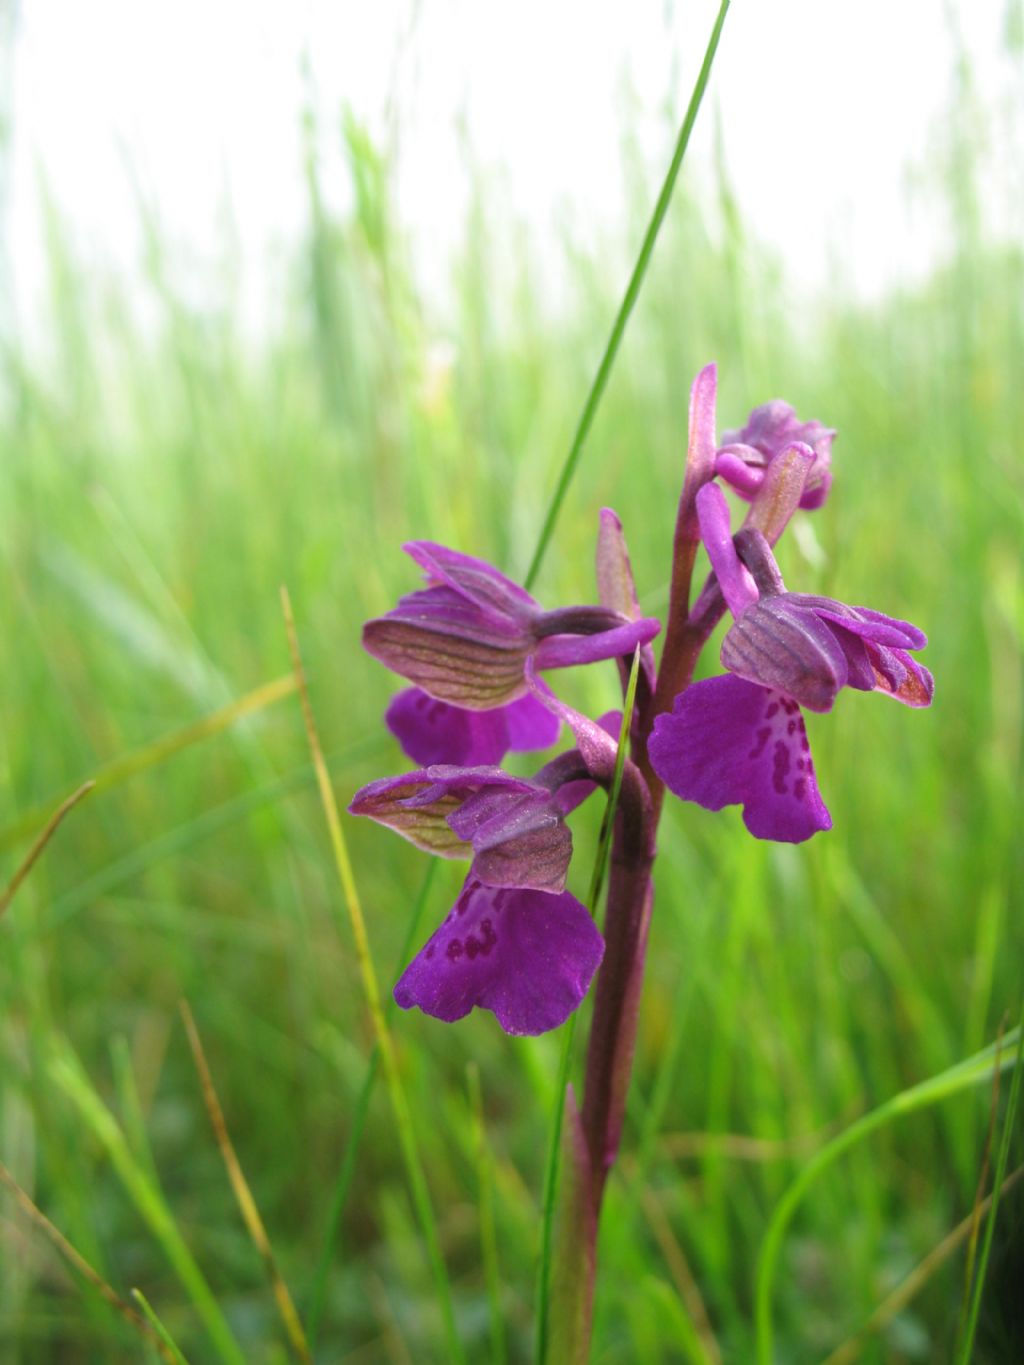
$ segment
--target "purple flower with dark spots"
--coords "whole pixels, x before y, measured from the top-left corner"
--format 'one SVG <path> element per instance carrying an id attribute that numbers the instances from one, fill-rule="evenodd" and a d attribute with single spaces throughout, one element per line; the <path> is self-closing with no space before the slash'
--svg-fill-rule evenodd
<path id="1" fill-rule="evenodd" d="M 557 740 L 560 729 L 559 720 L 530 695 L 491 710 L 470 710 L 437 700 L 418 687 L 403 689 L 391 700 L 385 715 L 385 722 L 409 758 L 424 766 L 445 763 L 461 766 L 493 765 L 499 763 L 509 751 L 529 751 L 547 748 Z"/>
<path id="2" fill-rule="evenodd" d="M 362 642 L 370 654 L 434 698 L 463 709 L 487 711 L 508 705 L 526 695 L 525 664 L 531 658 L 539 669 L 573 666 L 631 654 L 635 646 L 651 641 L 661 627 L 655 619 L 636 620 L 604 606 L 581 606 L 545 611 L 528 593 L 485 562 L 428 542 L 413 542 L 403 547 L 422 568 L 428 586 L 401 599 L 397 608 L 365 625 Z"/>
<path id="3" fill-rule="evenodd" d="M 723 444 L 716 452 L 715 473 L 724 479 L 743 499 L 751 500 L 761 487 L 769 464 L 787 449 L 798 443 L 808 447 L 815 458 L 798 505 L 806 510 L 816 509 L 826 501 L 831 482 L 831 447 L 837 433 L 815 420 L 800 423 L 792 406 L 781 400 L 773 400 L 753 409 L 744 427 L 723 434 Z"/>
<path id="4" fill-rule="evenodd" d="M 830 599 L 787 592 L 765 538 L 757 531 L 745 530 L 736 537 L 740 555 L 729 536 L 729 512 L 720 489 L 710 484 L 697 497 L 703 537 L 724 596 L 735 619 L 723 642 L 721 658 L 730 674 L 693 684 L 677 697 L 672 712 L 657 716 L 648 746 L 654 771 L 675 794 L 715 811 L 728 804 L 743 804 L 746 827 L 757 837 L 797 843 L 832 825 L 818 790 L 801 708 L 829 712 L 841 687 L 881 692 L 912 707 L 929 706 L 933 692 L 932 675 L 907 652 L 924 646 L 927 638 L 915 627 L 867 608 L 851 607 Z"/>
<path id="5" fill-rule="evenodd" d="M 505 1032 L 517 1035 L 537 1035 L 558 1027 L 581 1004 L 604 953 L 604 941 L 585 906 L 569 893 L 551 894 L 536 890 L 486 885 L 471 874 L 449 915 L 404 971 L 394 990 L 395 1001 L 404 1009 L 417 1006 L 429 1015 L 450 1023 L 463 1017 L 476 1006 L 493 1011 Z"/>

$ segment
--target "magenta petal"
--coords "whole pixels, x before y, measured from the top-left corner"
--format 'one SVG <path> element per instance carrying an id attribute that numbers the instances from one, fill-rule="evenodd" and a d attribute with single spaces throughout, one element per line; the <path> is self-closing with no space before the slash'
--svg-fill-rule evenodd
<path id="1" fill-rule="evenodd" d="M 568 892 L 557 895 L 517 889 L 492 889 L 470 877 L 450 914 L 400 977 L 393 994 L 402 1009 L 417 1006 L 430 1016 L 453 1023 L 477 1006 L 493 1011 L 507 1034 L 536 1035 L 558 1027 L 582 1001 L 603 955 L 604 942 L 587 909 Z"/>
<path id="2" fill-rule="evenodd" d="M 558 720 L 530 695 L 508 705 L 484 711 L 469 710 L 436 700 L 418 688 L 409 688 L 395 695 L 388 707 L 384 720 L 408 757 L 424 766 L 443 764 L 467 767 L 498 764 L 509 750 L 524 751 L 546 748 L 556 741 L 560 728 Z"/>
<path id="3" fill-rule="evenodd" d="M 929 670 L 912 658 L 903 650 L 866 643 L 866 651 L 873 673 L 872 689 L 890 696 L 906 705 L 916 708 L 930 706 L 934 693 L 934 680 Z"/>
<path id="4" fill-rule="evenodd" d="M 714 811 L 731 804 L 742 804 L 744 823 L 757 838 L 796 843 L 831 827 L 831 818 L 819 794 L 804 724 L 798 705 L 786 696 L 729 674 L 695 683 L 677 698 L 672 712 L 658 716 L 648 747 L 653 769 L 675 795 Z"/>
<path id="5" fill-rule="evenodd" d="M 522 752 L 548 748 L 557 741 L 560 730 L 560 721 L 533 696 L 529 694 L 500 709 L 508 734 L 507 748 L 513 751 Z"/>
<path id="6" fill-rule="evenodd" d="M 734 617 L 738 617 L 758 599 L 758 591 L 750 574 L 740 560 L 732 540 L 729 508 L 724 495 L 718 485 L 710 482 L 702 488 L 696 497 L 696 503 L 701 535 L 724 597 Z"/>
<path id="7" fill-rule="evenodd" d="M 510 746 L 506 716 L 518 703 L 488 711 L 467 710 L 437 700 L 416 687 L 403 690 L 392 699 L 385 714 L 386 723 L 408 757 L 421 765 L 448 764 L 462 766 L 492 765 L 500 762 Z M 523 698 L 539 708 L 532 698 Z"/>
<path id="8" fill-rule="evenodd" d="M 646 646 L 660 631 L 660 622 L 653 618 L 644 618 L 592 635 L 552 635 L 541 640 L 536 649 L 536 668 L 541 669 L 576 666 L 631 654 L 637 645 Z"/>
<path id="9" fill-rule="evenodd" d="M 509 616 L 526 621 L 539 609 L 535 600 L 521 587 L 485 561 L 428 541 L 417 541 L 404 544 L 403 549 L 423 569 L 428 585 L 446 584 L 486 613 L 493 614 L 496 619 Z"/>
<path id="10" fill-rule="evenodd" d="M 765 474 L 764 463 L 746 459 L 740 452 L 750 451 L 751 456 L 758 454 L 748 447 L 737 445 L 724 448 L 718 451 L 715 461 L 715 475 L 724 479 L 737 493 L 749 500 L 754 496 L 764 482 Z"/>

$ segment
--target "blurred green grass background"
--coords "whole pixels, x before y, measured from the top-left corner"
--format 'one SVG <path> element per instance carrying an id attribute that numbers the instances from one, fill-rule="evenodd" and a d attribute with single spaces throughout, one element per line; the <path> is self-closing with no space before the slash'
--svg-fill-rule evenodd
<path id="1" fill-rule="evenodd" d="M 755 844 L 733 810 L 717 816 L 672 803 L 663 822 L 650 962 L 628 1129 L 602 1232 L 594 1362 L 695 1360 L 692 1293 L 701 1296 L 724 1361 L 753 1360 L 752 1289 L 757 1253 L 773 1206 L 816 1145 L 871 1106 L 979 1048 L 1017 1008 L 1021 984 L 1021 855 L 1024 253 L 990 239 L 969 148 L 958 142 L 963 94 L 935 178 L 935 211 L 948 214 L 956 249 L 930 280 L 865 307 L 843 292 L 799 302 L 736 210 L 723 163 L 715 183 L 680 189 L 536 591 L 545 604 L 591 599 L 597 508 L 611 504 L 623 516 L 645 607 L 662 612 L 691 376 L 710 358 L 720 363 L 720 431 L 773 395 L 839 429 L 832 498 L 782 544 L 788 586 L 874 606 L 924 626 L 938 689 L 932 711 L 918 714 L 858 694 L 811 724 L 819 777 L 836 829 L 799 849 Z M 546 308 L 528 233 L 493 209 L 482 183 L 451 292 L 454 322 L 441 329 L 422 301 L 390 197 L 388 164 L 351 119 L 344 140 L 356 198 L 350 219 L 330 218 L 309 159 L 309 228 L 270 340 L 254 344 L 232 306 L 191 303 L 186 268 L 150 217 L 146 296 L 84 264 L 72 225 L 51 209 L 48 361 L 11 344 L 1 357 L 0 618 L 4 649 L 0 840 L 6 879 L 31 841 L 23 821 L 110 762 L 290 670 L 277 587 L 289 586 L 338 797 L 404 763 L 379 721 L 392 681 L 359 650 L 359 625 L 414 584 L 402 540 L 436 538 L 522 574 L 628 270 L 628 248 L 591 259 L 566 251 L 567 300 Z M 270 1291 L 231 1198 L 176 1009 L 182 995 L 192 1003 L 241 1160 L 302 1311 L 322 1246 L 331 1191 L 372 1042 L 296 703 L 291 697 L 136 774 L 73 811 L 0 924 L 0 1156 L 64 1233 L 116 1287 L 140 1286 L 193 1362 L 213 1358 L 194 1306 L 60 1078 L 68 1045 L 124 1127 L 138 1163 L 158 1174 L 168 1204 L 251 1362 L 286 1359 Z M 559 1041 L 506 1039 L 486 1014 L 449 1028 L 412 1013 L 394 1025 L 470 1360 L 493 1358 L 479 1216 L 480 1173 L 466 1068 L 479 1067 L 509 1361 L 528 1360 L 544 1154 Z M 991 1099 L 984 1087 L 884 1129 L 817 1184 L 787 1240 L 775 1305 L 780 1362 L 822 1360 L 973 1205 Z M 444 1360 L 441 1323 L 383 1088 L 376 1095 L 330 1278 L 318 1359 L 354 1363 Z M 0 1346 L 17 1363 L 139 1360 L 139 1341 L 89 1290 L 82 1291 L 10 1203 L 0 1204 Z M 423 876 L 424 858 L 375 827 L 347 827 L 378 970 L 387 984 Z M 962 1294 L 963 1253 L 951 1258 L 857 1358 L 871 1362 L 949 1359 Z M 976 1360 L 1022 1358 L 1020 1194 L 1003 1205 Z M 613 670 L 566 680 L 575 699 L 597 712 L 616 700 Z M 581 813 L 573 878 L 580 894 L 589 874 L 595 813 Z M 444 867 L 432 885 L 427 922 L 442 916 L 462 874 Z M 654 188 L 636 184 L 636 242 Z"/>

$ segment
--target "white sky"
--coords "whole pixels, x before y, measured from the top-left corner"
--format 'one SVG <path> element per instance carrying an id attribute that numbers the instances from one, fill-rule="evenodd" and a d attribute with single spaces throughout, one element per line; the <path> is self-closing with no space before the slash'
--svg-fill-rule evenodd
<path id="1" fill-rule="evenodd" d="M 41 171 L 84 252 L 131 271 L 139 264 L 139 217 L 128 166 L 155 201 L 174 240 L 201 256 L 221 248 L 226 193 L 249 265 L 301 232 L 305 213 L 300 119 L 308 88 L 301 71 L 305 53 L 312 69 L 328 185 L 344 196 L 339 111 L 348 104 L 376 135 L 396 146 L 399 216 L 414 240 L 424 273 L 446 281 L 438 267 L 459 239 L 468 202 L 467 154 L 456 124 L 463 118 L 477 165 L 498 170 L 507 200 L 543 234 L 557 222 L 609 233 L 625 224 L 620 152 L 630 87 L 634 124 L 645 161 L 661 173 L 703 53 L 718 0 L 520 0 L 514 5 L 485 0 L 206 0 L 21 0 L 14 46 L 4 65 L 13 71 L 13 139 L 1 228 L 20 315 L 30 314 L 43 277 L 39 183 Z M 781 252 L 799 284 L 826 284 L 839 246 L 853 286 L 869 293 L 926 268 L 942 245 L 942 224 L 935 213 L 908 208 L 906 168 L 924 163 L 951 89 L 953 50 L 941 0 L 734 0 L 691 151 L 691 173 L 709 172 L 717 110 L 730 172 L 748 228 Z M 1001 42 L 1007 0 L 972 0 L 957 11 L 985 102 L 1010 86 Z"/>

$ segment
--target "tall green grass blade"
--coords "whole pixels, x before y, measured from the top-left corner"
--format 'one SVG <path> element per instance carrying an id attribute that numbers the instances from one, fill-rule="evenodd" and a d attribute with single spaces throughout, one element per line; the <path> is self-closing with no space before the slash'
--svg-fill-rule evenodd
<path id="1" fill-rule="evenodd" d="M 188 1361 L 142 1292 L 137 1287 L 130 1292 L 144 1316 L 177 1365 L 188 1365 Z"/>
<path id="2" fill-rule="evenodd" d="M 604 352 L 585 402 L 572 442 L 544 520 L 535 550 L 525 580 L 528 590 L 536 580 L 559 514 L 613 367 L 627 324 L 638 297 L 675 185 L 710 75 L 730 0 L 721 0 L 720 7 L 668 168 L 624 296 L 613 324 Z"/>
<path id="3" fill-rule="evenodd" d="M 772 1297 L 779 1256 L 786 1231 L 804 1195 L 817 1178 L 840 1156 L 872 1133 L 899 1117 L 928 1107 L 991 1079 L 997 1065 L 1001 1069 L 1014 1065 L 1016 1060 L 998 1051 L 993 1044 L 941 1073 L 899 1093 L 855 1122 L 819 1150 L 804 1167 L 775 1209 L 762 1243 L 756 1278 L 755 1320 L 758 1365 L 772 1365 L 774 1357 L 774 1333 Z M 1016 1029 L 1003 1040 L 1004 1046 L 1022 1038 L 1021 1029 Z"/>
<path id="4" fill-rule="evenodd" d="M 535 1352 L 536 1365 L 545 1365 L 548 1350 L 551 1307 L 551 1282 L 555 1221 L 559 1191 L 564 1117 L 578 1014 L 576 1009 L 563 1027 L 561 1049 L 543 1191 L 541 1253 L 538 1271 Z M 608 858 L 627 751 L 640 665 L 640 649 L 635 650 L 625 696 L 612 783 L 606 803 L 589 890 L 588 903 L 591 913 L 595 914 Z"/>
<path id="5" fill-rule="evenodd" d="M 66 1042 L 54 1052 L 49 1069 L 51 1078 L 73 1104 L 86 1127 L 101 1144 L 139 1213 L 149 1226 L 176 1273 L 203 1324 L 218 1359 L 226 1365 L 246 1365 L 245 1357 L 238 1345 L 223 1313 L 176 1224 L 162 1193 L 136 1159 L 121 1129 L 85 1074 L 77 1058 Z"/>
<path id="6" fill-rule="evenodd" d="M 315 1351 L 331 1264 L 337 1252 L 339 1230 L 344 1209 L 354 1176 L 370 1103 L 379 1073 L 380 1054 L 376 1044 L 371 1053 L 352 1117 L 352 1124 L 332 1194 L 324 1242 L 314 1276 L 307 1319 L 307 1332 L 311 1349 Z M 428 864 L 407 927 L 400 954 L 395 977 L 407 963 L 417 936 L 438 864 L 432 859 Z M 390 993 L 385 1008 L 385 1019 L 389 1024 L 397 1007 Z"/>
<path id="7" fill-rule="evenodd" d="M 969 1365 L 972 1356 L 984 1286 L 987 1266 L 991 1250 L 1000 1198 L 1006 1170 L 1020 1095 L 1022 1076 L 1022 1059 L 1024 1055 L 1024 1008 L 1023 1006 L 1017 1032 L 1017 1044 L 1013 1075 L 993 1181 L 991 1206 L 986 1223 L 981 1252 L 976 1269 L 966 1328 L 957 1358 L 957 1365 Z"/>

